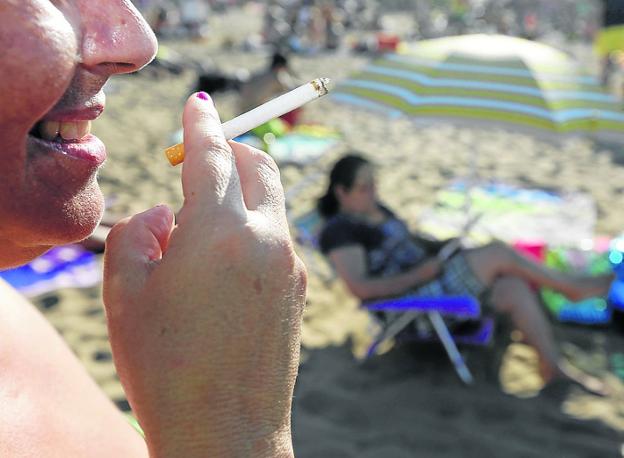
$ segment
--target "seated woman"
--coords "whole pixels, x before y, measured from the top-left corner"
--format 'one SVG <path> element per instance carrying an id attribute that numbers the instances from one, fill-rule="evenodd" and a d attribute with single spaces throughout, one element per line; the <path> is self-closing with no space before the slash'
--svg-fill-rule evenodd
<path id="1" fill-rule="evenodd" d="M 525 257 L 503 243 L 495 242 L 475 249 L 460 249 L 444 262 L 429 254 L 427 245 L 411 234 L 404 222 L 377 199 L 373 166 L 364 158 L 353 154 L 344 157 L 335 164 L 331 172 L 327 193 L 318 200 L 318 208 L 326 223 L 320 238 L 321 249 L 330 259 L 339 275 L 353 294 L 363 301 L 405 294 L 428 296 L 453 295 L 471 295 L 483 300 L 496 311 L 510 315 L 512 321 L 539 354 L 541 376 L 547 382 L 557 379 L 573 379 L 594 392 L 601 390 L 599 382 L 579 374 L 565 363 L 558 350 L 550 327 L 531 284 L 551 288 L 558 291 L 575 301 L 594 296 L 605 296 L 613 279 L 612 275 L 595 276 L 571 275 L 549 269 Z"/>

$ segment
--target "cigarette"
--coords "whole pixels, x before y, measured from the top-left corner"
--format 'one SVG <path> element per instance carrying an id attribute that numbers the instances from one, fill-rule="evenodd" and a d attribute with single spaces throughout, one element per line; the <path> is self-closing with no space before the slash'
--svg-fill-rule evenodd
<path id="1" fill-rule="evenodd" d="M 230 140 L 239 136 L 271 120 L 300 107 L 309 102 L 325 95 L 329 92 L 331 80 L 327 78 L 317 78 L 255 108 L 233 119 L 222 124 L 222 127 L 226 140 Z M 170 147 L 165 150 L 165 154 L 172 166 L 178 165 L 184 161 L 184 145 L 181 143 Z"/>

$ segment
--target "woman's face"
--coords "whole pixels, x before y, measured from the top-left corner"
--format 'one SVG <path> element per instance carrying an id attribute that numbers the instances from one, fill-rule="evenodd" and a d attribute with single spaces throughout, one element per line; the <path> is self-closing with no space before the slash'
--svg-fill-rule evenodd
<path id="1" fill-rule="evenodd" d="M 338 198 L 342 211 L 353 213 L 364 214 L 376 209 L 377 200 L 374 170 L 370 165 L 363 165 L 358 169 L 352 186 L 348 189 L 340 187 L 338 193 Z"/>
<path id="2" fill-rule="evenodd" d="M 23 262 L 43 252 L 52 246 L 82 239 L 94 231 L 103 211 L 103 197 L 96 181 L 97 171 L 107 157 L 102 143 L 90 133 L 90 126 L 103 113 L 105 102 L 102 87 L 111 75 L 136 71 L 152 60 L 156 50 L 156 40 L 149 27 L 128 0 L 1 0 L 0 5 L 0 47 L 2 54 L 0 75 L 0 267 Z"/>

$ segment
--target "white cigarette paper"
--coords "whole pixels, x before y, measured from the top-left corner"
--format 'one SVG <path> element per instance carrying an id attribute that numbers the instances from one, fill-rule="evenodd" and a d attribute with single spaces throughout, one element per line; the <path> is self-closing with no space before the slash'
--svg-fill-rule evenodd
<path id="1" fill-rule="evenodd" d="M 330 89 L 330 80 L 327 78 L 317 78 L 259 106 L 233 119 L 222 124 L 224 135 L 227 140 L 235 138 L 271 120 L 296 109 L 311 101 L 326 95 Z M 172 165 L 176 165 L 180 163 L 184 160 L 184 151 L 183 144 L 178 144 L 169 148 L 164 152 Z"/>

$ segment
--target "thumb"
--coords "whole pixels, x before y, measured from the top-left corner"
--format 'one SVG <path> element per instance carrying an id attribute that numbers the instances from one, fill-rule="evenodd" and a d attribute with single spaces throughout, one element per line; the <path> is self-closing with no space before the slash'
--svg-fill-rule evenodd
<path id="1" fill-rule="evenodd" d="M 160 260 L 167 247 L 174 223 L 174 216 L 172 210 L 164 205 L 160 205 L 118 222 L 111 230 L 107 238 L 104 260 L 104 275 L 103 292 L 105 305 L 116 303 L 122 299 L 126 301 L 141 290 L 155 262 Z"/>

